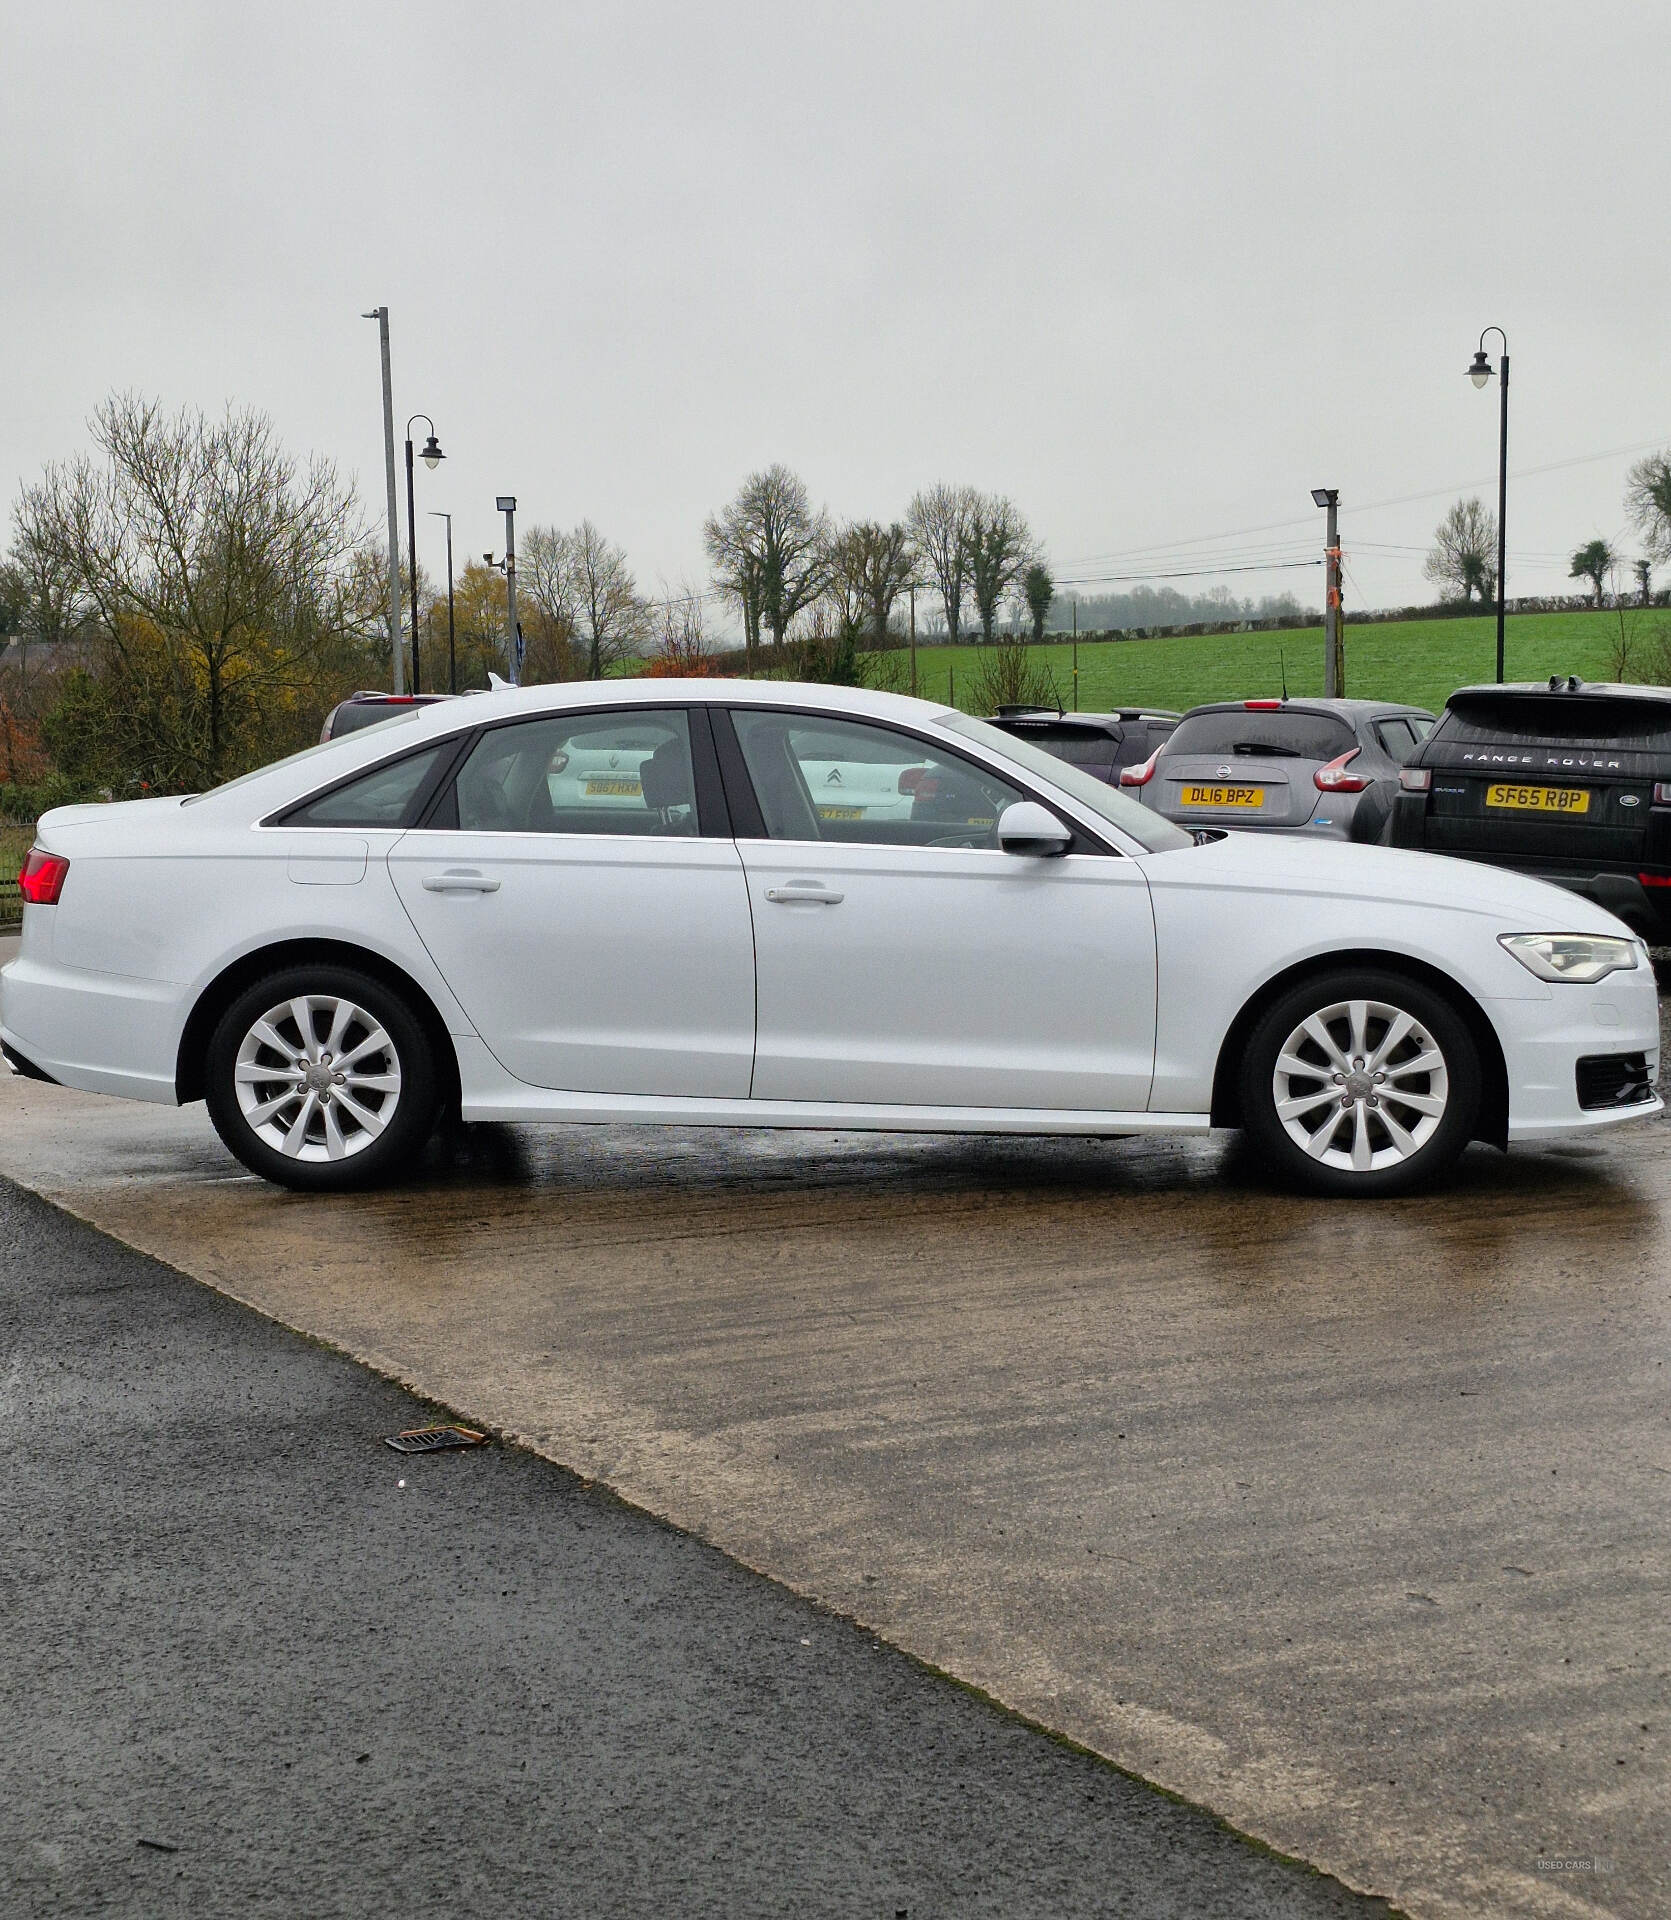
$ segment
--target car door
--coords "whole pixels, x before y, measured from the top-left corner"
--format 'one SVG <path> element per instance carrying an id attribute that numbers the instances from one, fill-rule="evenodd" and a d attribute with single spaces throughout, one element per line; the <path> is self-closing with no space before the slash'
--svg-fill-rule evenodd
<path id="1" fill-rule="evenodd" d="M 740 789 L 734 818 L 753 907 L 758 1009 L 753 1095 L 757 1099 L 953 1107 L 1135 1111 L 1147 1105 L 1155 1042 L 1155 935 L 1147 884 L 1138 863 L 1091 847 L 1056 858 L 1011 855 L 997 849 L 996 822 L 1003 807 L 1028 795 L 1019 785 L 927 738 L 888 726 L 788 708 L 739 708 L 715 716 L 729 791 Z M 827 764 L 866 767 L 869 790 L 887 782 L 911 799 L 907 813 L 856 815 L 808 777 Z"/>
<path id="2" fill-rule="evenodd" d="M 629 707 L 550 714 L 483 729 L 429 819 L 395 844 L 388 863 L 400 899 L 424 944 L 489 1050 L 511 1074 L 536 1086 L 585 1092 L 743 1098 L 749 1090 L 754 1034 L 754 961 L 746 880 L 727 819 L 703 709 Z"/>

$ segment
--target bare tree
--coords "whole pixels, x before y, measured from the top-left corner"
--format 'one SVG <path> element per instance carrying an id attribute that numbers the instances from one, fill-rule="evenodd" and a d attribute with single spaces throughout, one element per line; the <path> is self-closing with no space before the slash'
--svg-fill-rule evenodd
<path id="1" fill-rule="evenodd" d="M 970 588 L 981 620 L 983 644 L 991 644 L 998 607 L 1034 558 L 1033 539 L 1024 515 L 1004 496 L 976 495 L 971 511 L 965 541 Z"/>
<path id="2" fill-rule="evenodd" d="M 1629 469 L 1625 495 L 1625 507 L 1631 522 L 1642 538 L 1647 558 L 1651 561 L 1671 561 L 1671 449 L 1646 455 Z"/>
<path id="3" fill-rule="evenodd" d="M 611 542 L 587 519 L 567 537 L 572 571 L 574 616 L 589 679 L 601 679 L 605 666 L 634 652 L 648 640 L 651 628 L 650 612 L 638 592 L 623 549 Z"/>
<path id="4" fill-rule="evenodd" d="M 967 538 L 978 495 L 971 487 L 939 483 L 916 494 L 908 509 L 906 523 L 922 563 L 940 595 L 945 613 L 947 637 L 954 643 L 961 637 L 962 606 L 969 582 Z"/>
<path id="5" fill-rule="evenodd" d="M 1455 502 L 1435 531 L 1435 544 L 1424 564 L 1424 576 L 1439 588 L 1442 596 L 1470 600 L 1476 591 L 1483 606 L 1494 598 L 1496 581 L 1495 557 L 1497 537 L 1497 521 L 1476 497 Z"/>
<path id="6" fill-rule="evenodd" d="M 885 527 L 877 522 L 861 521 L 848 524 L 831 545 L 831 573 L 844 598 L 846 618 L 867 628 L 875 645 L 885 644 L 893 606 L 916 579 L 918 561 L 908 530 L 897 521 Z"/>
<path id="7" fill-rule="evenodd" d="M 1617 556 L 1606 540 L 1596 537 L 1572 554 L 1568 577 L 1588 579 L 1592 584 L 1597 610 L 1603 606 L 1606 578 L 1617 563 Z"/>
<path id="8" fill-rule="evenodd" d="M 826 512 L 812 509 L 806 483 L 780 463 L 748 476 L 731 505 L 705 523 L 704 535 L 718 586 L 744 603 L 746 632 L 747 597 L 751 597 L 776 649 L 781 649 L 786 631 L 799 611 L 816 601 L 829 584 L 830 524 Z"/>
<path id="9" fill-rule="evenodd" d="M 525 533 L 518 559 L 519 602 L 525 606 L 524 621 L 527 650 L 521 678 L 530 683 L 574 678 L 579 630 L 579 595 L 574 536 L 549 525 L 535 525 Z"/>
<path id="10" fill-rule="evenodd" d="M 329 461 L 315 458 L 304 470 L 280 446 L 265 414 L 229 411 L 218 421 L 190 410 L 166 417 L 155 403 L 132 395 L 112 398 L 96 413 L 91 430 L 100 455 L 53 465 L 19 496 L 17 519 L 21 544 L 61 573 L 96 632 L 97 670 L 78 690 L 73 719 L 84 764 L 96 755 L 137 781 L 163 789 L 207 785 L 266 758 L 314 728 L 328 665 L 342 666 L 356 639 L 355 562 L 362 535 L 353 489 Z M 346 661 L 347 670 L 364 673 L 364 659 Z"/>
<path id="11" fill-rule="evenodd" d="M 752 674 L 758 667 L 762 601 L 761 565 L 748 542 L 748 531 L 728 508 L 724 514 L 710 517 L 703 530 L 715 585 L 727 602 L 736 608 L 743 621 L 746 667 Z"/>
<path id="12" fill-rule="evenodd" d="M 646 673 L 654 677 L 707 677 L 714 671 L 704 630 L 703 595 L 687 583 L 654 605 L 654 648 Z"/>

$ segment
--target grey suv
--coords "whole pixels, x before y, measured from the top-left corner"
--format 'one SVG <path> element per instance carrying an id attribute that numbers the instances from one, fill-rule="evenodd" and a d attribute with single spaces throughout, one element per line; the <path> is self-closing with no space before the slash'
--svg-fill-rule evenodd
<path id="1" fill-rule="evenodd" d="M 1356 700 L 1271 699 L 1206 704 L 1189 710 L 1149 760 L 1122 772 L 1119 782 L 1156 811 L 1183 826 L 1270 831 L 1301 830 L 1311 836 L 1366 842 L 1382 839 L 1398 789 L 1399 768 L 1435 724 L 1431 712 L 1404 705 Z"/>

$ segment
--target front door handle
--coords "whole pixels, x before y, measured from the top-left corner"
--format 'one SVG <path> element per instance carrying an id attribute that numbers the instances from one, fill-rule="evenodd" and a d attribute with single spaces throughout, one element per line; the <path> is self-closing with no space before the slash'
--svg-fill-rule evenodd
<path id="1" fill-rule="evenodd" d="M 781 904 L 807 903 L 835 905 L 841 903 L 844 898 L 843 893 L 831 890 L 816 884 L 795 883 L 783 888 L 769 888 L 765 894 L 768 901 Z"/>
<path id="2" fill-rule="evenodd" d="M 477 871 L 456 869 L 423 877 L 422 885 L 425 890 L 436 893 L 474 892 L 487 893 L 499 890 L 501 883 L 499 879 L 486 876 Z"/>

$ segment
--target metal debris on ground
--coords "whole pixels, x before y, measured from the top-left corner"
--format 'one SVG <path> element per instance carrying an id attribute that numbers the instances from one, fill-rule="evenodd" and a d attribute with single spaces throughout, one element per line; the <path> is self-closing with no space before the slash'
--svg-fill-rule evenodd
<path id="1" fill-rule="evenodd" d="M 385 1440 L 386 1445 L 401 1453 L 423 1453 L 443 1450 L 469 1448 L 485 1444 L 487 1436 L 480 1432 L 455 1425 L 437 1425 L 402 1432 Z"/>

